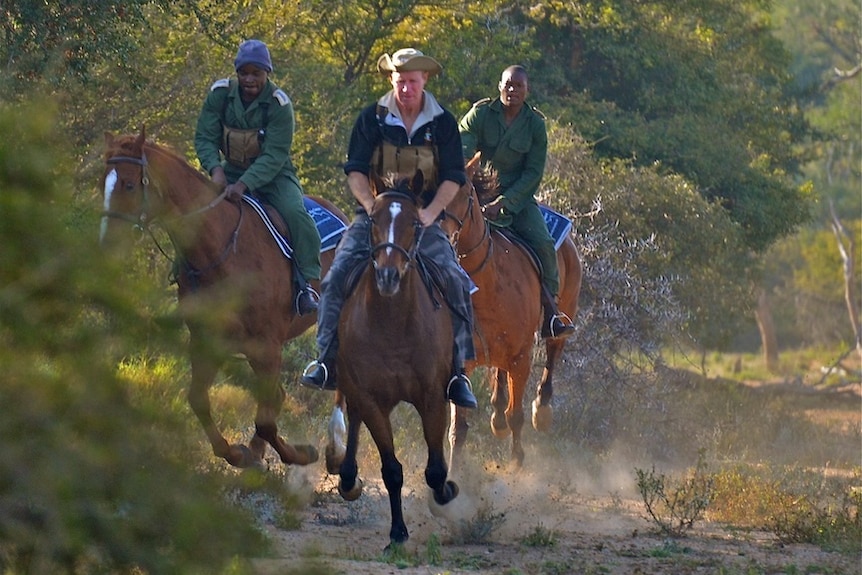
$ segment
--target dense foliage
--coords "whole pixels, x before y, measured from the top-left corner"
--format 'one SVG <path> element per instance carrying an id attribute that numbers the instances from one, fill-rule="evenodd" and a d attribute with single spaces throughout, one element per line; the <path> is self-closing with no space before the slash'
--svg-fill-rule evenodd
<path id="1" fill-rule="evenodd" d="M 104 257 L 94 257 L 96 233 L 83 234 L 73 226 L 68 214 L 73 213 L 68 162 L 58 160 L 69 154 L 55 130 L 51 107 L 40 101 L 28 106 L 0 106 L 0 244 L 0 370 L 4 377 L 0 391 L 0 569 L 4 573 L 117 573 L 143 569 L 149 573 L 217 573 L 228 568 L 241 554 L 262 551 L 264 541 L 249 519 L 224 502 L 218 481 L 188 466 L 192 434 L 161 407 L 133 401 L 125 382 L 118 377 L 116 367 L 121 355 L 144 341 L 176 346 L 177 331 L 156 330 L 142 303 L 158 294 L 147 294 L 138 281 Z"/>

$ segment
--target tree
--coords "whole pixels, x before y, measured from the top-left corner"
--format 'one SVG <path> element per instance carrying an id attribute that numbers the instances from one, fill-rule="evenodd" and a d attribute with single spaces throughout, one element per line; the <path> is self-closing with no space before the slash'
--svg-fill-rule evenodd
<path id="1" fill-rule="evenodd" d="M 538 25 L 545 49 L 541 72 L 556 83 L 557 102 L 568 99 L 581 91 L 589 104 L 583 108 L 569 107 L 560 117 L 577 125 L 601 156 L 633 159 L 639 166 L 660 162 L 663 169 L 685 175 L 706 199 L 719 202 L 739 225 L 747 247 L 762 252 L 770 243 L 791 232 L 808 219 L 810 197 L 791 180 L 798 170 L 799 158 L 793 144 L 806 134 L 804 122 L 794 103 L 787 66 L 790 58 L 773 35 L 763 3 L 756 1 L 705 0 L 632 2 L 610 0 L 594 3 L 540 2 L 524 12 L 524 18 Z"/>
<path id="2" fill-rule="evenodd" d="M 0 105 L 0 239 L 0 370 L 4 375 L 0 393 L 0 571 L 7 573 L 224 573 L 238 558 L 265 550 L 265 541 L 248 516 L 223 502 L 221 482 L 189 465 L 193 447 L 182 438 L 193 436 L 164 409 L 133 400 L 133 392 L 116 372 L 121 356 L 138 351 L 138 342 L 160 340 L 165 347 L 179 342 L 155 329 L 138 304 L 153 297 L 120 266 L 128 262 L 110 262 L 95 244 L 96 219 L 90 218 L 93 234 L 83 234 L 71 226 L 72 205 L 68 162 L 61 159 L 72 156 L 57 133 L 49 101 L 36 99 L 29 106 Z"/>

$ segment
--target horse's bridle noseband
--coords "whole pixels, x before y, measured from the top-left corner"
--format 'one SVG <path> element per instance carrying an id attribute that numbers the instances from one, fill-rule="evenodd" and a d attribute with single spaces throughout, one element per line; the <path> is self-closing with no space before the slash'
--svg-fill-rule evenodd
<path id="1" fill-rule="evenodd" d="M 130 214 L 108 210 L 102 212 L 102 217 L 110 217 L 120 219 L 131 223 L 139 229 L 144 230 L 148 227 L 148 210 L 150 205 L 149 196 L 149 185 L 150 181 L 148 173 L 148 164 L 146 155 L 143 151 L 140 158 L 129 156 L 114 156 L 106 160 L 106 164 L 112 164 L 129 163 L 141 166 L 142 172 L 141 181 L 143 196 L 140 209 L 137 214 Z"/>
<path id="2" fill-rule="evenodd" d="M 402 254 L 408 260 L 408 265 L 415 260 L 425 229 L 421 222 L 416 221 L 413 226 L 418 230 L 414 235 L 414 240 L 409 250 L 399 245 L 392 242 L 382 242 L 374 246 L 371 251 L 371 258 L 374 266 L 376 267 L 376 262 L 374 262 L 374 256 L 380 251 L 384 249 L 390 248 Z M 415 205 L 417 204 L 417 199 L 413 195 L 403 192 L 395 190 L 391 190 L 380 194 L 376 197 L 388 197 L 393 196 L 402 197 Z M 369 215 L 369 219 L 370 217 L 373 223 L 373 217 Z"/>

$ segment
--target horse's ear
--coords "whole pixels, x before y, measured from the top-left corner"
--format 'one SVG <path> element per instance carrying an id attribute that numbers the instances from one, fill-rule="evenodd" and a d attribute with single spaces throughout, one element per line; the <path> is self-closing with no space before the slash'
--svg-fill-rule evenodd
<path id="1" fill-rule="evenodd" d="M 142 124 L 140 133 L 135 141 L 134 148 L 136 150 L 142 150 L 146 140 L 145 126 Z"/>
<path id="2" fill-rule="evenodd" d="M 386 189 L 383 181 L 379 174 L 376 171 L 372 170 L 369 175 L 369 179 L 371 190 L 372 195 L 376 197 L 380 192 L 380 191 Z"/>
<path id="3" fill-rule="evenodd" d="M 104 139 L 106 147 L 111 147 L 115 140 L 115 136 L 110 132 L 106 131 L 104 133 Z"/>
<path id="4" fill-rule="evenodd" d="M 424 188 L 424 175 L 421 169 L 417 169 L 414 174 L 412 179 L 411 186 L 414 195 L 419 196 L 422 192 Z"/>
<path id="5" fill-rule="evenodd" d="M 474 155 L 466 164 L 466 168 L 468 179 L 471 179 L 478 169 L 480 165 L 481 155 L 481 151 L 477 151 Z"/>

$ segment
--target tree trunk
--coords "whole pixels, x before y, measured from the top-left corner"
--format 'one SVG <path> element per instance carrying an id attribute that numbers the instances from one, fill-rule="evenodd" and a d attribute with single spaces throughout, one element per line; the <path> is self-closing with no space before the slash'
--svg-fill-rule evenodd
<path id="1" fill-rule="evenodd" d="M 849 315 L 850 322 L 853 329 L 856 350 L 862 357 L 862 327 L 860 327 L 860 312 L 857 308 L 857 287 L 855 281 L 856 244 L 853 235 L 847 232 L 836 213 L 831 199 L 829 204 L 832 221 L 831 225 L 837 241 L 839 251 L 842 258 L 845 289 L 845 300 Z"/>
<path id="2" fill-rule="evenodd" d="M 767 370 L 771 373 L 777 372 L 779 359 L 777 338 L 769 300 L 765 289 L 761 287 L 758 291 L 757 304 L 755 315 L 760 334 L 765 365 Z"/>

